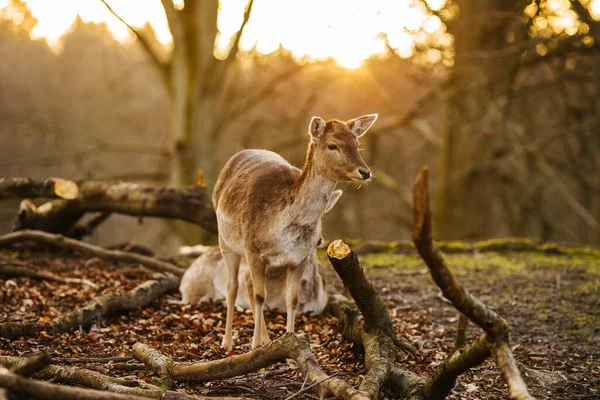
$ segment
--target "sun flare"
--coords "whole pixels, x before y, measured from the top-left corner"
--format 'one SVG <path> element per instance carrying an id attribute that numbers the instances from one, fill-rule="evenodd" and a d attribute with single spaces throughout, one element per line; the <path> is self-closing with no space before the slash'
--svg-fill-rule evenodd
<path id="1" fill-rule="evenodd" d="M 425 24 L 427 18 L 421 10 L 411 6 L 413 0 L 304 0 L 256 0 L 251 17 L 241 42 L 241 48 L 248 51 L 253 49 L 266 55 L 282 47 L 290 52 L 296 58 L 311 61 L 332 59 L 342 66 L 349 68 L 358 68 L 366 58 L 386 52 L 385 36 L 391 46 L 398 49 L 400 55 L 408 58 L 412 53 L 413 39 L 407 31 Z M 114 36 L 121 41 L 132 40 L 132 36 L 125 25 L 113 16 L 100 0 L 26 0 L 38 23 L 32 32 L 32 38 L 43 38 L 54 48 L 60 48 L 61 37 L 70 29 L 78 14 L 83 22 L 105 23 Z M 140 27 L 149 22 L 156 32 L 159 40 L 167 45 L 172 39 L 160 0 L 110 0 L 111 7 L 134 27 Z M 237 30 L 241 21 L 246 0 L 222 0 L 218 23 L 220 33 L 216 41 L 215 51 L 217 55 L 228 47 L 230 38 Z M 432 6 L 441 7 L 446 0 L 432 0 Z M 183 0 L 175 1 L 177 7 L 183 7 Z M 5 6 L 9 0 L 0 0 L 0 7 Z"/>

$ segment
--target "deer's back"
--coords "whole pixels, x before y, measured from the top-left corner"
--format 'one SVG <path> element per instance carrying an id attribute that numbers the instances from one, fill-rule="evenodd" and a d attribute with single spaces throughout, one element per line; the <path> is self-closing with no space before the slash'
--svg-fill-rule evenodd
<path id="1" fill-rule="evenodd" d="M 262 225 L 272 221 L 274 215 L 283 210 L 290 200 L 289 191 L 299 175 L 301 171 L 290 164 L 281 156 L 273 152 L 265 150 L 244 150 L 234 155 L 223 168 L 216 183 L 212 200 L 219 219 L 220 229 L 223 222 L 227 225 L 234 224 L 239 230 L 251 226 L 253 230 L 259 229 Z M 238 232 L 244 236 L 243 232 Z"/>

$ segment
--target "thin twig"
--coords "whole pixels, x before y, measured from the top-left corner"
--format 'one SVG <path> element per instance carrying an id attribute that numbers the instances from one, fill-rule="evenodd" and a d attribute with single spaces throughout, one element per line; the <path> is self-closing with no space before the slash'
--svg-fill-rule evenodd
<path id="1" fill-rule="evenodd" d="M 288 397 L 283 400 L 289 400 L 304 392 L 305 392 L 319 384 L 334 377 L 338 375 L 338 373 L 335 373 L 322 379 L 312 384 L 305 388 L 303 387 L 302 389 Z M 308 373 L 307 376 L 308 378 Z"/>

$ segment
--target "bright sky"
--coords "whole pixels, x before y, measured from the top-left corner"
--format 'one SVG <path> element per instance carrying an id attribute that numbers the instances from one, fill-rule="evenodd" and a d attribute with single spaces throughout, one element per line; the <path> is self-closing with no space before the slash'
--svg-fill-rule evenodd
<path id="1" fill-rule="evenodd" d="M 258 51 L 265 54 L 276 50 L 280 44 L 296 57 L 311 60 L 321 60 L 332 58 L 345 67 L 354 68 L 360 66 L 363 60 L 371 56 L 385 52 L 385 42 L 379 35 L 384 31 L 390 43 L 402 57 L 411 57 L 414 37 L 406 30 L 414 30 L 422 26 L 430 33 L 445 29 L 437 16 L 426 17 L 421 9 L 412 7 L 413 0 L 255 0 L 253 11 L 241 43 L 242 49 L 249 50 L 256 46 Z M 38 22 L 32 34 L 34 38 L 43 37 L 53 46 L 60 43 L 60 38 L 72 25 L 78 13 L 84 22 L 105 22 L 115 37 L 121 40 L 131 40 L 132 36 L 125 25 L 115 18 L 99 0 L 26 0 Z M 162 43 L 170 43 L 171 37 L 160 0 L 108 0 L 109 4 L 131 25 L 139 27 L 150 21 Z M 543 6 L 549 18 L 536 18 L 535 25 L 541 29 L 550 24 L 556 33 L 564 31 L 571 35 L 577 31 L 576 16 L 570 9 L 569 0 L 547 0 Z M 221 33 L 216 42 L 216 54 L 222 53 L 229 43 L 229 39 L 238 29 L 247 0 L 222 0 L 218 24 Z M 600 0 L 593 0 L 591 7 L 593 17 L 600 16 Z M 431 7 L 438 10 L 447 0 L 427 0 Z M 438 35 L 439 45 L 449 45 L 451 38 L 444 34 Z M 9 0 L 0 0 L 0 7 L 7 4 Z M 181 6 L 184 0 L 175 0 L 176 5 Z"/>
<path id="2" fill-rule="evenodd" d="M 364 59 L 372 55 L 385 52 L 385 42 L 377 35 L 386 31 L 391 45 L 397 49 L 400 55 L 407 57 L 412 53 L 412 38 L 404 29 L 415 29 L 425 23 L 428 29 L 435 30 L 441 26 L 440 18 L 434 17 L 427 22 L 422 11 L 410 7 L 411 0 L 255 0 L 253 11 L 241 43 L 242 48 L 248 50 L 256 46 L 259 52 L 268 53 L 277 49 L 280 43 L 295 56 L 315 60 L 332 58 L 345 67 L 358 67 Z M 85 22 L 106 22 L 114 36 L 122 40 L 131 39 L 130 33 L 122 23 L 112 16 L 100 0 L 26 0 L 38 22 L 33 32 L 34 38 L 43 37 L 52 45 L 59 44 L 61 36 L 68 30 L 78 13 Z M 152 24 L 161 42 L 168 43 L 171 39 L 163 9 L 159 0 L 108 0 L 109 4 L 131 25 L 139 27 L 148 21 Z M 217 53 L 229 44 L 229 38 L 238 28 L 241 21 L 246 0 L 222 0 L 218 24 L 221 35 L 217 41 Z M 432 6 L 441 7 L 446 0 L 429 0 Z M 9 0 L 0 0 L 0 7 L 5 6 Z"/>

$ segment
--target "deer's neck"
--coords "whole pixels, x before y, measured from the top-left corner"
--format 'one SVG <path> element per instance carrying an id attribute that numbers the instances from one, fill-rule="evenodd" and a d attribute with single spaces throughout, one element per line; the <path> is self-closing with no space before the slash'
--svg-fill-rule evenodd
<path id="1" fill-rule="evenodd" d="M 319 221 L 327 207 L 330 197 L 334 189 L 336 182 L 326 177 L 319 171 L 317 166 L 314 161 L 314 145 L 310 143 L 306 159 L 303 169 L 294 186 L 293 195 L 293 201 L 291 205 L 291 210 L 297 220 L 307 223 L 315 223 Z"/>

